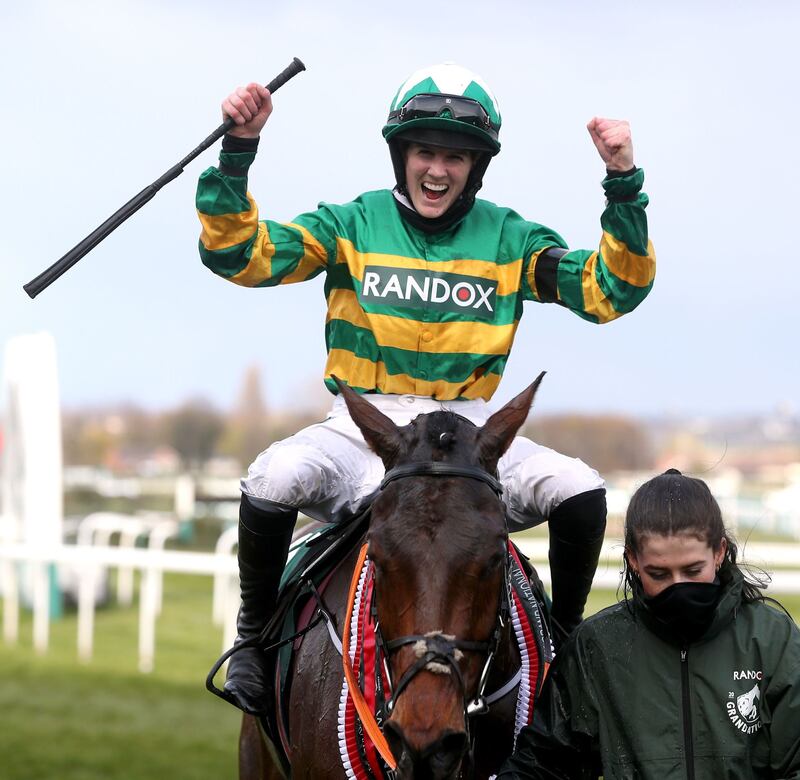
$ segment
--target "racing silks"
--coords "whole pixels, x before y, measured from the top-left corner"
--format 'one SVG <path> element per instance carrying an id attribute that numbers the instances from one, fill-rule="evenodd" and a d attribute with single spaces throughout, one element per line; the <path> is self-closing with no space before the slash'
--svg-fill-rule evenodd
<path id="1" fill-rule="evenodd" d="M 221 170 L 211 167 L 200 176 L 196 203 L 202 226 L 199 251 L 203 262 L 216 274 L 246 287 L 264 287 L 305 281 L 325 272 L 327 362 L 324 381 L 334 393 L 333 374 L 358 391 L 429 396 L 439 400 L 491 398 L 500 381 L 526 301 L 559 303 L 592 323 L 607 323 L 633 310 L 651 290 L 655 273 L 655 255 L 647 234 L 647 196 L 640 192 L 644 177 L 642 170 L 604 180 L 607 202 L 601 217 L 602 236 L 598 250 L 567 250 L 564 240 L 554 231 L 481 199 L 458 224 L 441 233 L 425 234 L 403 218 L 390 190 L 371 191 L 344 205 L 323 204 L 287 223 L 260 219 L 257 205 L 247 189 L 246 171 L 255 154 L 221 152 Z"/>

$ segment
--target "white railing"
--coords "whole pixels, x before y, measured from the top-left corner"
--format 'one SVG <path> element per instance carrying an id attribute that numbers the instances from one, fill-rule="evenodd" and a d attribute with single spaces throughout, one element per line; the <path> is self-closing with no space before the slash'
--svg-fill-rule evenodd
<path id="1" fill-rule="evenodd" d="M 78 633 L 77 638 L 78 656 L 83 661 L 91 660 L 93 648 L 96 579 L 105 568 L 114 567 L 135 569 L 141 572 L 139 608 L 139 669 L 145 673 L 153 670 L 155 651 L 155 628 L 160 606 L 161 578 L 166 572 L 220 576 L 229 582 L 236 582 L 237 564 L 235 556 L 206 553 L 85 545 L 36 546 L 17 544 L 0 545 L 0 570 L 3 595 L 4 639 L 8 642 L 15 642 L 18 635 L 18 604 L 20 565 L 24 563 L 32 578 L 33 642 L 36 652 L 45 653 L 49 640 L 50 595 L 49 580 L 51 565 L 69 565 L 78 572 Z M 238 600 L 238 590 L 230 588 L 222 598 L 228 625 L 234 624 Z M 226 631 L 225 646 L 230 635 Z"/>
<path id="2" fill-rule="evenodd" d="M 238 565 L 233 572 L 218 572 L 214 574 L 212 597 L 212 619 L 215 625 L 223 627 L 223 645 L 229 647 L 234 641 L 236 632 L 233 622 L 229 619 L 231 608 L 231 600 L 237 601 L 238 595 Z M 215 548 L 215 555 L 222 557 L 235 557 L 235 551 L 238 546 L 238 526 L 231 526 L 219 536 Z"/>
<path id="3" fill-rule="evenodd" d="M 103 470 L 89 467 L 68 467 L 63 471 L 67 490 L 84 487 L 106 496 L 131 495 L 173 496 L 175 514 L 183 520 L 197 515 L 196 508 L 200 505 L 206 512 L 211 510 L 206 500 L 232 506 L 230 519 L 236 519 L 235 507 L 241 495 L 238 477 L 193 476 L 186 474 L 179 475 L 120 477 Z M 742 477 L 732 470 L 708 481 L 709 485 L 720 503 L 727 527 L 731 530 L 757 528 L 763 532 L 792 536 L 800 540 L 800 510 L 797 497 L 800 493 L 800 477 L 786 468 L 776 482 L 783 481 L 784 487 L 766 491 L 755 497 L 740 495 Z M 623 516 L 634 489 L 653 474 L 647 473 L 637 474 L 620 474 L 610 477 L 607 486 L 607 499 L 609 515 Z"/>
<path id="4" fill-rule="evenodd" d="M 135 515 L 107 512 L 96 512 L 85 517 L 78 525 L 77 538 L 77 545 L 109 546 L 113 535 L 119 534 L 119 547 L 131 549 L 135 547 L 138 539 L 146 538 L 148 550 L 163 550 L 167 541 L 178 536 L 179 524 L 171 515 L 158 512 L 141 512 Z M 117 599 L 120 604 L 129 605 L 133 603 L 134 581 L 134 569 L 129 566 L 121 566 L 118 571 L 117 584 Z M 157 587 L 157 607 L 160 615 L 162 603 L 162 584 L 159 576 Z"/>
<path id="5" fill-rule="evenodd" d="M 165 572 L 207 575 L 214 578 L 214 596 L 210 621 L 223 625 L 222 648 L 230 647 L 235 635 L 235 617 L 239 602 L 237 561 L 233 550 L 235 540 L 232 532 L 222 535 L 216 553 L 189 552 L 77 544 L 46 547 L 17 544 L 0 545 L 0 584 L 3 596 L 3 634 L 6 642 L 15 642 L 18 636 L 19 614 L 19 581 L 22 564 L 32 578 L 33 641 L 36 652 L 45 653 L 49 639 L 50 590 L 49 579 L 52 565 L 70 566 L 78 573 L 77 624 L 78 657 L 85 662 L 92 658 L 93 644 L 96 582 L 102 571 L 110 567 L 141 571 L 139 610 L 138 668 L 143 672 L 152 671 L 154 665 L 156 620 L 159 613 L 162 576 Z M 800 593 L 800 544 L 750 544 L 746 550 L 746 561 L 770 572 L 773 577 L 768 592 L 778 594 Z M 594 583 L 595 587 L 613 589 L 618 586 L 622 545 L 618 540 L 604 543 Z M 547 539 L 523 539 L 518 540 L 519 547 L 534 563 L 545 585 L 550 583 Z"/>

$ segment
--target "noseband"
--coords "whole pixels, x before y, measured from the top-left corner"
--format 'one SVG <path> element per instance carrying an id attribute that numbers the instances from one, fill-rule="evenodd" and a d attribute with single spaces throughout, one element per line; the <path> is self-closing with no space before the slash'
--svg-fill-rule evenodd
<path id="1" fill-rule="evenodd" d="M 510 610 L 508 583 L 508 559 L 506 555 L 501 586 L 500 608 L 491 638 L 486 641 L 461 640 L 438 631 L 433 631 L 423 635 L 408 635 L 386 642 L 382 637 L 376 615 L 375 635 L 387 661 L 392 651 L 404 646 L 412 645 L 417 658 L 404 672 L 396 686 L 392 685 L 392 697 L 386 704 L 387 713 L 391 714 L 401 693 L 418 673 L 425 669 L 434 673 L 451 674 L 451 669 L 465 699 L 466 687 L 458 662 L 463 655 L 462 651 L 486 653 L 487 658 L 480 676 L 476 695 L 464 709 L 467 716 L 483 714 L 489 710 L 485 692 L 490 670 L 498 648 L 502 632 L 506 625 Z M 388 471 L 380 485 L 381 490 L 397 479 L 420 476 L 450 476 L 474 479 L 485 483 L 500 497 L 504 489 L 497 478 L 479 467 L 462 466 L 436 461 L 429 461 L 398 466 Z"/>

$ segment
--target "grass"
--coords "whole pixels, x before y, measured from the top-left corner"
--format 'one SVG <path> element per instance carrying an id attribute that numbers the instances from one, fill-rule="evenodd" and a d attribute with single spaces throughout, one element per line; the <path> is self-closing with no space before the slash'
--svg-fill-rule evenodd
<path id="1" fill-rule="evenodd" d="M 31 616 L 23 615 L 19 644 L 13 647 L 0 643 L 0 667 L 3 671 L 0 689 L 0 779 L 7 780 L 129 780 L 173 778 L 180 780 L 237 778 L 237 740 L 240 718 L 238 711 L 204 691 L 205 674 L 221 650 L 221 631 L 211 624 L 211 578 L 169 574 L 164 580 L 164 609 L 158 623 L 155 669 L 149 676 L 137 672 L 138 611 L 135 607 L 102 609 L 96 614 L 94 659 L 86 665 L 78 662 L 76 646 L 76 615 L 70 612 L 51 625 L 50 647 L 46 655 L 38 656 L 31 650 Z M 614 590 L 591 592 L 587 612 L 591 614 L 617 600 Z M 781 599 L 797 621 L 800 616 L 800 595 Z"/>
<path id="2" fill-rule="evenodd" d="M 30 641 L 30 616 L 23 617 L 19 645 L 0 645 L 3 684 L 0 688 L 0 775 L 3 780 L 101 780 L 236 778 L 239 713 L 204 690 L 205 675 L 221 649 L 221 631 L 210 623 L 211 578 L 173 575 L 164 579 L 164 609 L 158 623 L 155 670 L 148 676 L 137 672 L 137 608 L 106 608 L 96 614 L 94 659 L 86 665 L 78 662 L 76 647 L 76 619 L 74 612 L 51 624 L 50 650 L 43 656 L 34 655 Z"/>

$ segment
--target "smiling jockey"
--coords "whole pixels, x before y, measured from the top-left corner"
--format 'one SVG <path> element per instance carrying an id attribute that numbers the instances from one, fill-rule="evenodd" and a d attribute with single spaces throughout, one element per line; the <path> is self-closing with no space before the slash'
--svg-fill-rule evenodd
<path id="1" fill-rule="evenodd" d="M 324 383 L 336 395 L 332 374 L 338 376 L 401 426 L 425 412 L 450 408 L 481 426 L 488 416 L 487 404 L 499 383 L 526 300 L 560 304 L 592 323 L 605 323 L 631 311 L 646 297 L 653 283 L 656 262 L 647 234 L 642 170 L 635 167 L 628 122 L 594 118 L 587 127 L 607 169 L 600 250 L 568 250 L 559 234 L 476 196 L 491 158 L 499 152 L 500 115 L 495 98 L 481 78 L 450 62 L 414 73 L 395 94 L 384 130 L 397 180 L 394 189 L 369 192 L 344 205 L 324 204 L 286 224 L 261 219 L 247 188 L 247 172 L 254 160 L 261 130 L 273 109 L 270 94 L 256 83 L 237 89 L 221 105 L 237 125 L 223 140 L 219 166 L 205 171 L 198 182 L 197 207 L 203 227 L 200 244 L 201 260 L 215 273 L 245 287 L 265 287 L 304 281 L 325 272 L 327 362 Z M 238 620 L 239 641 L 259 634 L 271 616 L 298 509 L 312 517 L 333 523 L 358 511 L 378 488 L 385 468 L 369 449 L 337 394 L 329 418 L 271 446 L 257 457 L 243 481 L 239 528 L 239 557 L 242 603 Z M 512 532 L 548 521 L 554 621 L 566 633 L 580 622 L 604 535 L 606 510 L 603 479 L 585 464 L 518 436 L 498 465 Z M 225 689 L 237 706 L 250 713 L 263 713 L 268 683 L 263 652 L 246 647 L 231 657 Z"/>

